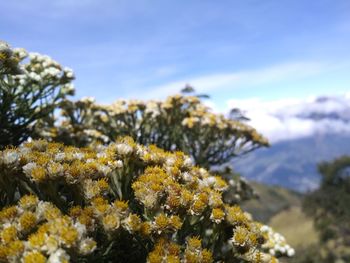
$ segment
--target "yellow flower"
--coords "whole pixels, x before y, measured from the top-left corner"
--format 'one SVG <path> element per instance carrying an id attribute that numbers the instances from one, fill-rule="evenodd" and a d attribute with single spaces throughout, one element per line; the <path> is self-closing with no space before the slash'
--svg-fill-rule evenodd
<path id="1" fill-rule="evenodd" d="M 143 222 L 142 224 L 141 222 L 140 231 L 140 232 L 142 235 L 147 237 L 148 236 L 151 234 L 151 226 L 149 222 Z"/>
<path id="2" fill-rule="evenodd" d="M 184 257 L 185 258 L 185 262 L 188 263 L 201 263 L 200 260 L 200 256 L 196 253 L 195 253 L 192 251 L 186 249 Z"/>
<path id="3" fill-rule="evenodd" d="M 18 240 L 15 241 L 10 243 L 8 247 L 7 253 L 8 253 L 7 257 L 12 257 L 17 256 L 23 253 L 25 247 L 22 241 Z"/>
<path id="4" fill-rule="evenodd" d="M 77 219 L 78 219 L 79 222 L 84 225 L 90 230 L 94 227 L 94 220 L 92 216 L 88 213 L 84 211 L 81 215 L 79 215 Z"/>
<path id="5" fill-rule="evenodd" d="M 23 257 L 23 262 L 26 263 L 45 263 L 47 259 L 46 258 L 42 253 L 35 251 L 31 251 L 33 252 L 30 252 Z"/>
<path id="6" fill-rule="evenodd" d="M 172 255 L 168 255 L 165 260 L 165 262 L 170 263 L 180 263 L 180 260 L 178 256 Z"/>
<path id="7" fill-rule="evenodd" d="M 271 263 L 278 263 L 279 262 L 277 258 L 273 257 L 271 259 Z"/>
<path id="8" fill-rule="evenodd" d="M 202 213 L 205 209 L 207 207 L 207 203 L 205 203 L 199 199 L 195 200 L 191 207 L 190 212 L 191 214 L 198 215 Z"/>
<path id="9" fill-rule="evenodd" d="M 209 250 L 205 249 L 201 252 L 202 258 L 201 262 L 204 263 L 212 263 L 213 261 L 212 253 Z"/>
<path id="10" fill-rule="evenodd" d="M 128 201 L 116 200 L 115 200 L 113 204 L 114 206 L 120 214 L 125 214 L 127 212 L 128 208 Z"/>
<path id="11" fill-rule="evenodd" d="M 42 247 L 45 244 L 46 240 L 46 233 L 44 232 L 36 232 L 38 233 L 31 234 L 28 239 L 29 244 L 32 248 L 36 248 L 38 249 Z"/>
<path id="12" fill-rule="evenodd" d="M 97 182 L 97 184 L 101 192 L 107 191 L 109 189 L 109 185 L 107 181 L 107 179 L 103 178 L 101 180 L 100 178 Z"/>
<path id="13" fill-rule="evenodd" d="M 171 216 L 169 222 L 170 226 L 177 230 L 179 230 L 182 226 L 182 221 L 179 216 L 173 215 L 175 216 Z"/>
<path id="14" fill-rule="evenodd" d="M 37 197 L 33 195 L 24 195 L 19 201 L 19 206 L 25 209 L 31 208 L 35 207 L 38 203 L 39 201 Z"/>
<path id="15" fill-rule="evenodd" d="M 60 237 L 63 241 L 68 247 L 72 246 L 77 240 L 78 238 L 78 234 L 77 230 L 73 227 L 62 227 L 60 230 Z"/>
<path id="16" fill-rule="evenodd" d="M 9 253 L 9 248 L 6 246 L 4 246 L 0 244 L 0 262 L 5 262 L 9 261 L 7 259 L 7 257 Z"/>
<path id="17" fill-rule="evenodd" d="M 9 221 L 16 217 L 16 216 L 18 212 L 17 213 L 17 208 L 15 206 L 11 206 L 11 207 L 4 208 L 4 209 L 0 211 L 0 221 Z"/>
<path id="18" fill-rule="evenodd" d="M 31 171 L 31 176 L 33 180 L 37 182 L 41 182 L 46 179 L 46 172 L 45 168 L 44 168 L 40 166 L 38 166 L 34 167 Z"/>
<path id="19" fill-rule="evenodd" d="M 247 224 L 248 220 L 248 219 L 243 212 L 239 206 L 231 206 L 233 207 L 227 206 L 226 209 L 226 218 L 229 223 L 233 225 L 238 225 Z"/>
<path id="20" fill-rule="evenodd" d="M 180 196 L 173 194 L 169 194 L 169 195 L 166 202 L 168 207 L 169 207 L 170 210 L 174 210 L 178 208 L 181 205 L 181 201 Z"/>
<path id="21" fill-rule="evenodd" d="M 147 259 L 147 263 L 162 263 L 163 261 L 163 255 L 158 253 L 158 251 L 153 251 L 149 253 Z"/>
<path id="22" fill-rule="evenodd" d="M 169 254 L 172 255 L 178 256 L 180 254 L 181 248 L 178 244 L 171 242 L 170 244 L 169 242 L 167 249 Z"/>
<path id="23" fill-rule="evenodd" d="M 193 195 L 190 191 L 186 189 L 182 189 L 181 192 L 181 204 L 186 207 L 187 206 L 191 203 L 193 199 Z"/>
<path id="24" fill-rule="evenodd" d="M 53 220 L 60 217 L 62 215 L 61 211 L 58 208 L 51 204 L 49 204 L 44 208 L 46 208 L 44 212 L 44 216 L 46 220 L 51 221 L 49 220 Z"/>
<path id="25" fill-rule="evenodd" d="M 95 211 L 97 211 L 97 214 L 103 214 L 107 212 L 107 210 L 111 207 L 107 204 L 99 204 L 95 206 Z"/>
<path id="26" fill-rule="evenodd" d="M 189 249 L 193 250 L 197 250 L 201 249 L 201 239 L 198 237 L 190 237 L 187 241 L 187 245 Z"/>
<path id="27" fill-rule="evenodd" d="M 224 211 L 222 209 L 218 208 L 214 208 L 212 211 L 210 218 L 210 219 L 216 223 L 219 223 L 224 219 L 225 215 Z"/>
<path id="28" fill-rule="evenodd" d="M 140 217 L 136 214 L 130 214 L 125 220 L 126 227 L 129 231 L 134 232 L 140 230 L 141 225 L 141 221 Z"/>
<path id="29" fill-rule="evenodd" d="M 110 230 L 114 230 L 118 229 L 120 225 L 120 221 L 119 217 L 115 214 L 110 214 L 105 216 L 104 215 L 102 222 L 103 222 L 103 226 L 106 231 Z"/>
<path id="30" fill-rule="evenodd" d="M 159 214 L 159 215 L 155 217 L 155 221 L 154 221 L 156 229 L 159 231 L 164 231 L 169 225 L 168 217 L 163 213 Z"/>
<path id="31" fill-rule="evenodd" d="M 37 219 L 36 215 L 34 213 L 26 211 L 22 215 L 19 219 L 19 221 L 21 228 L 25 231 L 27 231 L 34 227 L 35 227 Z"/>
<path id="32" fill-rule="evenodd" d="M 246 228 L 239 226 L 235 229 L 234 228 L 234 233 L 232 239 L 233 244 L 237 246 L 242 246 L 240 247 L 246 246 L 248 241 L 249 241 L 249 232 Z"/>
<path id="33" fill-rule="evenodd" d="M 228 188 L 228 184 L 226 182 L 223 178 L 219 176 L 215 176 L 215 181 L 216 179 L 215 185 L 215 189 L 219 191 L 223 191 L 227 189 Z"/>
<path id="34" fill-rule="evenodd" d="M 69 215 L 73 217 L 77 217 L 83 213 L 83 209 L 79 206 L 75 206 L 69 209 Z"/>
<path id="35" fill-rule="evenodd" d="M 0 232 L 0 235 L 2 242 L 6 244 L 11 242 L 17 239 L 18 239 L 17 234 L 17 230 L 15 226 L 10 226 L 4 229 Z"/>

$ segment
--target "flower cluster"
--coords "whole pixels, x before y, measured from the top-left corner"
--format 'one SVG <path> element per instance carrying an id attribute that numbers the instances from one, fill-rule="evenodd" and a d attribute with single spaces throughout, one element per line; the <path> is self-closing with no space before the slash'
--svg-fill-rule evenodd
<path id="1" fill-rule="evenodd" d="M 281 255 L 286 255 L 290 257 L 294 256 L 295 252 L 295 251 L 291 246 L 287 244 L 286 240 L 280 233 L 274 232 L 272 228 L 266 225 L 264 225 L 260 229 L 268 242 L 263 245 L 262 247 L 266 250 L 268 250 L 271 255 L 278 255 L 283 256 Z"/>
<path id="2" fill-rule="evenodd" d="M 74 93 L 74 89 L 71 83 L 74 78 L 72 70 L 68 68 L 64 68 L 50 57 L 41 55 L 36 53 L 29 53 L 22 48 L 12 49 L 4 42 L 0 42 L 0 112 L 3 112 L 0 116 L 0 149 L 8 145 L 18 145 L 30 136 L 34 136 L 35 125 L 41 122 L 45 119 L 45 123 L 51 121 L 54 111 L 65 97 Z"/>
<path id="3" fill-rule="evenodd" d="M 16 56 L 16 55 L 9 45 L 5 42 L 0 40 L 0 75 L 9 74 L 15 75 L 18 74 L 22 73 L 22 71 L 19 65 L 19 63 L 23 54 L 17 54 L 21 56 Z"/>
<path id="4" fill-rule="evenodd" d="M 0 262 L 23 262 L 27 263 L 36 262 L 48 262 L 52 263 L 63 262 L 69 262 L 71 257 L 69 254 L 75 254 L 86 255 L 92 253 L 96 247 L 96 242 L 92 239 L 88 237 L 85 225 L 70 217 L 62 214 L 60 210 L 50 202 L 39 201 L 37 197 L 33 195 L 25 195 L 19 200 L 17 205 L 6 207 L 0 212 Z"/>
<path id="5" fill-rule="evenodd" d="M 92 99 L 83 99 L 77 102 L 67 101 L 61 105 L 62 110 L 61 121 L 54 126 L 47 125 L 40 128 L 39 132 L 40 136 L 50 140 L 63 142 L 67 144 L 85 146 L 92 142 L 97 141 L 103 143 L 113 142 L 118 136 L 130 136 L 136 141 L 144 145 L 154 144 L 165 150 L 179 150 L 189 154 L 198 165 L 208 168 L 213 165 L 221 165 L 236 156 L 260 147 L 268 145 L 267 140 L 251 127 L 239 121 L 227 118 L 220 114 L 215 114 L 195 96 L 174 95 L 163 101 L 150 101 L 146 102 L 135 100 L 120 100 L 110 105 L 99 105 Z"/>
<path id="6" fill-rule="evenodd" d="M 70 83 L 74 78 L 74 74 L 71 69 L 66 67 L 64 68 L 57 62 L 48 56 L 37 53 L 30 53 L 28 54 L 26 50 L 20 48 L 13 50 L 14 54 L 21 60 L 29 57 L 29 62 L 23 65 L 24 74 L 17 75 L 13 77 L 14 83 L 11 85 L 17 85 L 18 90 L 23 90 L 26 86 L 41 85 L 46 85 L 44 86 L 62 84 L 62 93 L 73 94 L 74 90 L 74 86 Z"/>
<path id="7" fill-rule="evenodd" d="M 138 250 L 137 260 L 152 262 L 200 262 L 227 261 L 231 258 L 240 258 L 253 262 L 278 262 L 270 252 L 275 235 L 266 234 L 263 228 L 238 206 L 225 203 L 222 196 L 229 184 L 221 177 L 212 174 L 205 169 L 193 165 L 191 159 L 181 152 L 167 152 L 153 145 L 145 146 L 135 143 L 131 137 L 124 137 L 109 145 L 95 144 L 88 148 L 78 148 L 57 143 L 50 143 L 43 140 L 27 142 L 17 148 L 8 148 L 0 153 L 0 182 L 2 207 L 0 219 L 2 222 L 0 255 L 3 261 L 46 262 L 62 262 L 84 257 L 104 258 L 112 253 L 116 255 L 132 253 L 126 249 Z M 18 196 L 23 196 L 16 206 L 7 206 L 18 200 Z M 24 196 L 23 193 L 33 193 Z M 276 252 L 276 256 L 283 255 Z"/>

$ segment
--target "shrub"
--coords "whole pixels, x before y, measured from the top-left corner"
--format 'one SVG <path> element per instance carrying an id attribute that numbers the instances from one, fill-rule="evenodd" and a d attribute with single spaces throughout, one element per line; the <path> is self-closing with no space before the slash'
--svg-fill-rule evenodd
<path id="1" fill-rule="evenodd" d="M 318 249 L 319 259 L 312 262 L 348 262 L 350 259 L 350 209 L 349 205 L 350 199 L 350 178 L 349 174 L 350 162 L 350 156 L 344 156 L 332 161 L 319 164 L 318 169 L 322 178 L 320 187 L 306 196 L 303 203 L 304 211 L 314 218 L 315 226 L 320 234 L 320 243 Z"/>
<path id="2" fill-rule="evenodd" d="M 67 95 L 72 95 L 74 91 L 73 86 L 70 84 L 74 77 L 72 71 L 67 68 L 63 68 L 56 62 L 49 57 L 34 53 L 29 54 L 23 49 L 12 49 L 4 42 L 0 42 L 0 149 L 8 145 L 18 145 L 32 135 L 36 124 L 39 120 L 47 118 Z M 29 55 L 29 61 L 23 64 L 19 64 L 25 60 Z"/>
<path id="3" fill-rule="evenodd" d="M 121 262 L 210 262 L 222 260 L 226 262 L 277 262 L 276 258 L 267 253 L 273 251 L 277 257 L 290 252 L 290 247 L 269 228 L 255 221 L 238 206 L 224 203 L 221 197 L 228 185 L 221 177 L 212 175 L 206 170 L 193 165 L 189 157 L 180 152 L 167 152 L 154 146 L 143 146 L 134 142 L 129 136 L 107 146 L 99 145 L 94 148 L 80 148 L 42 141 L 28 142 L 17 148 L 10 148 L 0 152 L 0 162 L 1 202 L 9 205 L 0 211 L 1 228 L 0 259 L 4 261 L 17 261 L 21 259 L 27 262 L 59 259 L 106 262 L 116 258 Z"/>
<path id="4" fill-rule="evenodd" d="M 110 105 L 99 105 L 91 98 L 87 98 L 74 102 L 67 100 L 61 104 L 62 114 L 58 119 L 62 120 L 54 126 L 52 122 L 40 127 L 39 132 L 41 137 L 73 145 L 85 146 L 94 141 L 105 143 L 113 141 L 119 136 L 130 136 L 137 142 L 144 145 L 154 144 L 165 150 L 179 150 L 189 154 L 198 165 L 208 168 L 214 165 L 221 165 L 241 154 L 249 152 L 257 148 L 268 145 L 267 140 L 251 127 L 239 121 L 227 118 L 220 114 L 212 113 L 210 109 L 202 103 L 198 97 L 192 96 L 177 95 L 168 97 L 165 101 L 154 101 L 120 100 Z"/>

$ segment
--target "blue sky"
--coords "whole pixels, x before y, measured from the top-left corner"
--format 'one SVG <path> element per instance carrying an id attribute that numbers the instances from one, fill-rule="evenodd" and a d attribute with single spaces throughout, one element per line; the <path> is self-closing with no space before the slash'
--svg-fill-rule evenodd
<path id="1" fill-rule="evenodd" d="M 292 97 L 300 98 L 312 95 L 343 93 L 350 88 L 350 0 L 223 0 L 219 1 L 197 0 L 188 1 L 180 0 L 173 1 L 161 0 L 79 0 L 12 0 L 2 2 L 0 14 L 0 38 L 8 42 L 14 47 L 24 47 L 28 50 L 48 54 L 63 65 L 73 68 L 77 78 L 75 82 L 77 97 L 94 96 L 101 102 L 110 102 L 118 98 L 160 98 L 178 91 L 187 83 L 193 85 L 198 91 L 209 93 L 218 108 L 223 109 L 229 99 L 244 99 L 255 97 L 271 100 Z"/>

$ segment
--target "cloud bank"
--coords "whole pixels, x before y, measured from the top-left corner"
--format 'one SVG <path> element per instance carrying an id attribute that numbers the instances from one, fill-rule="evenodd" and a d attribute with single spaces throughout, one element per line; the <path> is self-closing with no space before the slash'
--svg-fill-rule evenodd
<path id="1" fill-rule="evenodd" d="M 265 100 L 257 98 L 238 100 L 232 99 L 228 101 L 229 108 L 240 108 L 250 120 L 249 123 L 273 142 L 310 136 L 315 134 L 334 133 L 350 133 L 350 93 L 347 94 L 340 96 L 311 97 L 302 99 L 295 98 L 291 98 L 275 100 Z"/>

